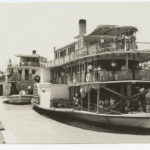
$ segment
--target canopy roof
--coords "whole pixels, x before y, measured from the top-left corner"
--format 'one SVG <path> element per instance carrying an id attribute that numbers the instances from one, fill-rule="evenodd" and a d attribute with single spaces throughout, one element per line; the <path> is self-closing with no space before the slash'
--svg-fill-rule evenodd
<path id="1" fill-rule="evenodd" d="M 137 31 L 139 30 L 135 27 L 131 26 L 124 26 L 110 25 L 99 25 L 94 31 L 89 34 L 92 35 L 115 35 L 113 36 L 120 34 L 132 34 L 132 33 Z"/>
<path id="2" fill-rule="evenodd" d="M 19 54 L 15 56 L 25 58 L 29 57 L 27 58 L 36 58 L 47 59 L 45 57 L 38 55 L 40 54 L 35 54 L 25 55 Z"/>
<path id="3" fill-rule="evenodd" d="M 97 42 L 102 36 L 102 35 L 95 35 L 91 34 L 93 35 L 88 35 L 84 37 L 85 41 L 88 42 L 95 42 L 93 41 Z M 103 40 L 104 39 L 107 41 L 113 41 L 114 37 L 113 35 L 103 35 Z"/>

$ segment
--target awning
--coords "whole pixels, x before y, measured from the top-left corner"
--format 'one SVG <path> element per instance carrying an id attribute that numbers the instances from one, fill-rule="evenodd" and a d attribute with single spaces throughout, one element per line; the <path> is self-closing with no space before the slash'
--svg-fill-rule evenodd
<path id="1" fill-rule="evenodd" d="M 92 33 L 89 34 L 92 35 L 115 35 L 113 36 L 120 34 L 128 34 L 126 33 L 131 34 L 134 32 L 138 31 L 138 30 L 136 27 L 132 26 L 123 26 L 109 25 L 102 25 L 98 26 Z"/>

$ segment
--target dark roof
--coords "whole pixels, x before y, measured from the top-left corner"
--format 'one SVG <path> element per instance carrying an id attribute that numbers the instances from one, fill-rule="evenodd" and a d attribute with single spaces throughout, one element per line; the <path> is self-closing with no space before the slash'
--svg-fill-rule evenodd
<path id="1" fill-rule="evenodd" d="M 45 57 L 38 55 L 40 54 L 35 54 L 25 55 L 19 54 L 15 56 L 19 57 L 23 57 L 36 58 L 40 58 L 47 59 Z"/>
<path id="2" fill-rule="evenodd" d="M 99 25 L 94 31 L 89 34 L 92 35 L 114 35 L 114 36 L 118 34 L 122 34 L 129 33 L 130 35 L 131 32 L 135 32 L 139 30 L 135 27 L 131 26 L 124 26 L 110 25 Z"/>
<path id="3" fill-rule="evenodd" d="M 75 45 L 76 42 L 72 42 L 72 43 L 66 45 L 55 50 L 56 51 L 58 51 L 64 49 L 73 45 Z"/>

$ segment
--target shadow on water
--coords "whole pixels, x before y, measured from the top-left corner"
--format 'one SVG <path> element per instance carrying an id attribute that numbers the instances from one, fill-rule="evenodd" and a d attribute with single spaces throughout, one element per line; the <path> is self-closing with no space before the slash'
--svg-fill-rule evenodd
<path id="1" fill-rule="evenodd" d="M 142 135 L 150 135 L 150 129 L 137 128 L 129 127 L 114 126 L 110 125 L 103 124 L 91 122 L 90 121 L 80 120 L 69 115 L 65 113 L 54 112 L 46 110 L 43 110 L 36 107 L 33 107 L 33 109 L 41 115 L 45 116 L 46 117 L 62 123 L 72 126 L 84 129 L 89 130 L 100 132 L 114 133 L 119 134 L 125 134 Z"/>

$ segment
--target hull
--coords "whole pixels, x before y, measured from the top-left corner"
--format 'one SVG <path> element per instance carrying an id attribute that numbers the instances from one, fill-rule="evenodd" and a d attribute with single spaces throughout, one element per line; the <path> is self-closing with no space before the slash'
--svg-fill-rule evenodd
<path id="1" fill-rule="evenodd" d="M 14 95 L 7 97 L 9 98 L 8 102 L 11 104 L 31 104 L 32 95 Z"/>
<path id="2" fill-rule="evenodd" d="M 71 117 L 77 118 L 78 119 L 92 122 L 102 124 L 112 125 L 116 126 L 131 127 L 141 128 L 150 129 L 150 114 L 148 113 L 129 114 L 116 115 L 108 114 L 101 114 L 95 113 L 84 111 L 80 111 L 71 109 L 57 108 L 51 108 L 47 109 L 40 106 L 41 105 L 33 104 L 33 106 L 39 109 L 40 109 L 54 113 L 56 113 L 68 115 Z"/>

